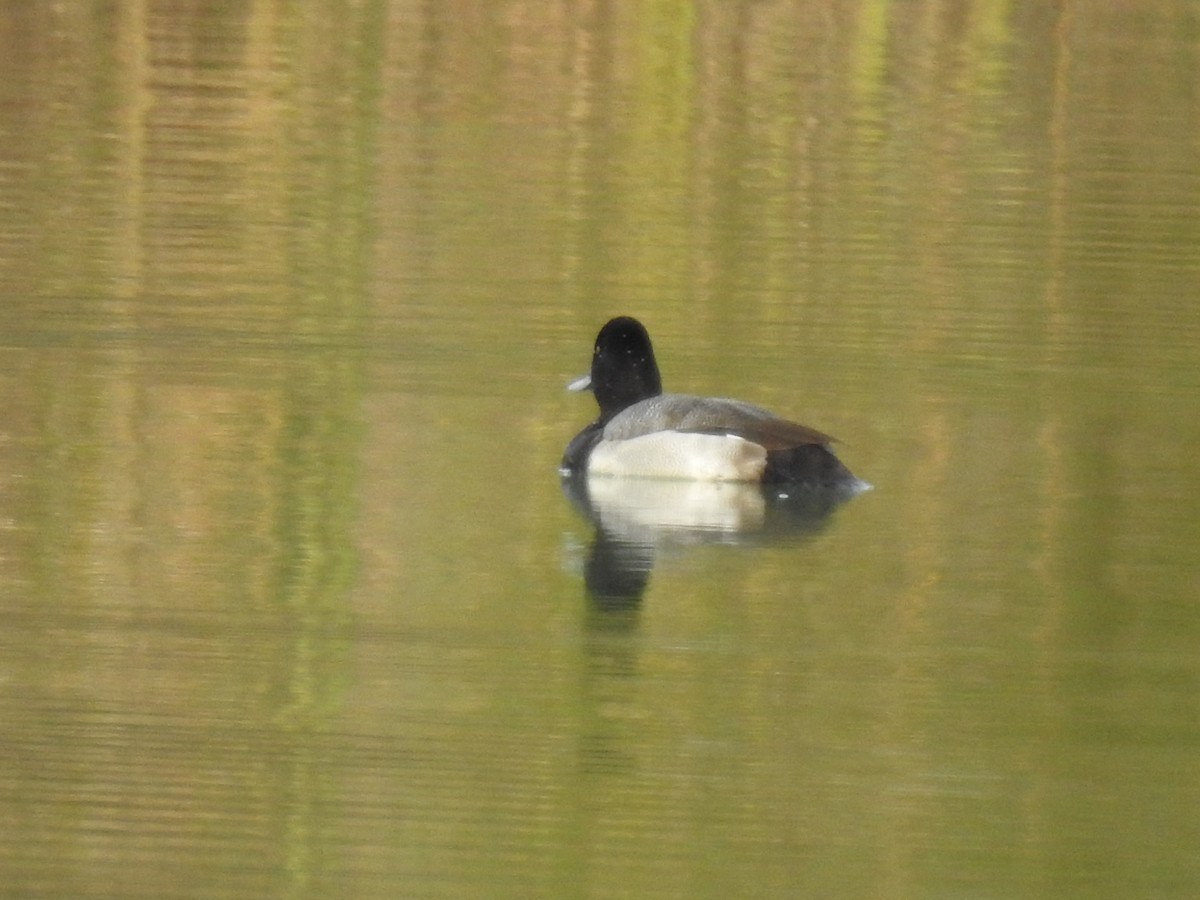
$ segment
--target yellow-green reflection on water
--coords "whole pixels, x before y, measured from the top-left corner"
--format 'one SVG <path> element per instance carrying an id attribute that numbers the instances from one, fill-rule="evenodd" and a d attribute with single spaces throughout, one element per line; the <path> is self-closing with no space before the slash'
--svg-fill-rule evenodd
<path id="1" fill-rule="evenodd" d="M 1195 400 L 1200 357 L 1195 13 L 1181 2 L 1107 8 L 867 3 L 598 6 L 318 4 L 301 10 L 130 4 L 83 19 L 38 4 L 15 9 L 0 40 L 0 397 L 0 709 L 5 727 L 0 870 L 14 895 L 432 896 L 1189 895 L 1199 890 L 1200 638 Z M 841 456 L 877 488 L 817 521 L 766 516 L 758 533 L 670 529 L 633 548 L 640 599 L 587 590 L 604 533 L 562 494 L 554 469 L 564 443 L 594 412 L 561 386 L 586 366 L 596 327 L 620 311 L 648 322 L 669 388 L 746 397 L 841 436 Z"/>

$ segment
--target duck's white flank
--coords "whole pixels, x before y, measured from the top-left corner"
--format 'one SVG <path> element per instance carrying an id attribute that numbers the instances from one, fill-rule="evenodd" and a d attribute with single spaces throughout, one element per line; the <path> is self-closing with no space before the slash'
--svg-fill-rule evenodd
<path id="1" fill-rule="evenodd" d="M 603 440 L 595 446 L 589 457 L 588 470 L 590 475 L 742 482 L 759 481 L 767 464 L 766 450 L 761 446 L 734 435 L 717 435 L 672 431 L 661 431 L 622 440 Z"/>

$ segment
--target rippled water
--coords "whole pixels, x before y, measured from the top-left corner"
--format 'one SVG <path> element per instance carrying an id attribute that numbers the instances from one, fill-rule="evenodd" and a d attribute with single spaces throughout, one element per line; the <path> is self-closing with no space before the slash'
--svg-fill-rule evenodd
<path id="1" fill-rule="evenodd" d="M 1191 896 L 1200 891 L 1200 639 L 1195 396 L 1200 378 L 1200 194 L 1197 17 L 1189 4 L 883 7 L 865 3 L 637 7 L 318 4 L 299 11 L 127 5 L 81 17 L 35 3 L 11 11 L 0 56 L 0 670 L 0 873 L 13 896 Z M 587 365 L 596 328 L 620 312 L 649 325 L 668 390 L 742 397 L 839 436 L 839 456 L 876 488 L 835 508 L 724 485 L 561 485 L 555 468 L 566 441 L 595 414 L 591 398 L 562 390 Z"/>

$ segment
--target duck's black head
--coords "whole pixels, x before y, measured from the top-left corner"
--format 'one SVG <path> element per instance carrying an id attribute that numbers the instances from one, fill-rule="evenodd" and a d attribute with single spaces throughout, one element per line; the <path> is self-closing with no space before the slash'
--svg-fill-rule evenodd
<path id="1" fill-rule="evenodd" d="M 629 406 L 662 393 L 662 382 L 648 333 L 642 324 L 634 318 L 622 316 L 611 320 L 603 326 L 596 338 L 590 376 L 590 386 L 594 393 L 601 411 L 601 420 L 606 421 Z"/>

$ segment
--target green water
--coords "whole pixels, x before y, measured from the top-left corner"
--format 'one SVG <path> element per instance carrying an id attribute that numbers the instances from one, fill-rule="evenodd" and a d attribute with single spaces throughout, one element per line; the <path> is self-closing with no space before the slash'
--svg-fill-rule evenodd
<path id="1" fill-rule="evenodd" d="M 1200 894 L 1200 473 L 1196 403 L 1200 381 L 1200 20 L 1190 5 L 863 3 L 563 6 L 126 4 L 83 11 L 13 4 L 0 43 L 0 691 L 0 873 L 12 896 L 666 897 L 1193 896 Z M 750 519 L 747 529 L 635 527 L 640 590 L 608 603 L 589 579 L 606 533 L 564 496 L 555 469 L 565 442 L 594 415 L 591 398 L 562 390 L 586 366 L 597 327 L 622 312 L 649 325 L 668 389 L 744 397 L 840 437 L 839 455 L 876 488 L 817 521 Z"/>

